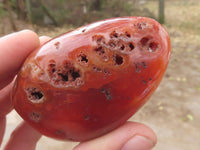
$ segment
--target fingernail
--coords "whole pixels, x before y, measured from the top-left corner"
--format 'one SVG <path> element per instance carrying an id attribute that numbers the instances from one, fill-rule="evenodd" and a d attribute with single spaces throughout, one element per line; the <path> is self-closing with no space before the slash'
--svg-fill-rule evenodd
<path id="1" fill-rule="evenodd" d="M 50 39 L 50 37 L 48 36 L 40 36 L 39 39 Z"/>
<path id="2" fill-rule="evenodd" d="M 51 39 L 50 37 L 46 36 L 41 36 L 39 37 L 40 41 L 41 46 L 42 45 Z"/>
<path id="3" fill-rule="evenodd" d="M 137 135 L 133 137 L 128 141 L 126 142 L 124 146 L 123 146 L 121 150 L 151 150 L 154 146 L 153 140 L 152 142 L 151 140 L 147 138 L 142 136 Z"/>

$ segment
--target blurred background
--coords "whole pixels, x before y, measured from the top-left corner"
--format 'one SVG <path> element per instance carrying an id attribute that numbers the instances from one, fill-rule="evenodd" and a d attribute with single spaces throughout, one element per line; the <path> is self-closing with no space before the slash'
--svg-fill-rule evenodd
<path id="1" fill-rule="evenodd" d="M 24 29 L 29 29 L 33 30 L 40 35 L 45 35 L 53 37 L 83 25 L 102 19 L 123 16 L 144 16 L 153 18 L 160 22 L 166 29 L 171 37 L 172 55 L 166 74 L 159 87 L 148 103 L 129 120 L 141 122 L 149 126 L 154 130 L 158 137 L 158 145 L 152 150 L 200 150 L 200 1 L 198 0 L 66 0 L 58 0 L 54 1 L 42 0 L 0 0 L 0 36 Z M 77 143 L 57 141 L 46 137 L 42 137 L 37 146 L 37 150 L 71 150 Z M 5 144 L 13 130 L 22 119 L 13 110 L 8 116 L 6 134 L 2 145 Z"/>

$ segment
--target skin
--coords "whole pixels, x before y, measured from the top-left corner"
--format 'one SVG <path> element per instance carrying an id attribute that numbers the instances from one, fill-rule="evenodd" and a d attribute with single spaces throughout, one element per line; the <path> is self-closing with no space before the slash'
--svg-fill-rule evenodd
<path id="1" fill-rule="evenodd" d="M 0 39 L 0 101 L 0 145 L 4 135 L 6 124 L 6 116 L 13 108 L 11 101 L 11 93 L 13 86 L 14 78 L 28 55 L 41 44 L 50 39 L 49 37 L 41 37 L 39 38 L 37 34 L 29 30 L 25 30 L 20 32 L 10 34 L 1 38 Z M 142 150 L 148 150 L 152 148 L 156 143 L 156 136 L 154 132 L 148 127 L 140 123 L 130 122 L 126 122 L 125 124 L 113 131 L 105 135 L 95 139 L 78 144 L 73 150 L 98 150 L 102 149 L 107 150 L 117 150 L 121 149 L 126 150 L 130 149 L 135 150 L 139 149 Z M 9 140 L 3 150 L 35 150 L 37 142 L 41 138 L 41 134 L 34 129 L 26 123 L 22 122 L 12 133 Z M 130 144 L 130 141 L 138 136 L 141 137 L 136 140 Z"/>

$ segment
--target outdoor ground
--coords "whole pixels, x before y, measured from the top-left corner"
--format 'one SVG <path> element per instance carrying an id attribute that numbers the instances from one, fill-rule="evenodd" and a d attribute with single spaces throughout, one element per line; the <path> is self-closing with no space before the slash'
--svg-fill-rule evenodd
<path id="1" fill-rule="evenodd" d="M 157 146 L 152 150 L 200 150 L 200 1 L 196 0 L 192 0 L 188 1 L 184 0 L 179 0 L 173 1 L 171 0 L 166 2 L 166 22 L 165 27 L 169 33 L 171 38 L 172 52 L 171 60 L 164 78 L 157 90 L 145 106 L 129 120 L 141 122 L 151 127 L 157 135 L 158 139 Z M 78 143 L 62 142 L 43 137 L 39 142 L 37 146 L 37 150 L 71 150 L 73 146 Z M 13 111 L 12 113 L 8 115 L 8 126 L 5 139 L 4 144 L 9 137 L 9 135 L 21 118 Z M 34 26 L 35 31 L 41 35 L 55 36 L 68 30 L 64 28 L 57 28 L 54 30 L 49 31 L 45 28 L 36 30 Z M 157 6 L 155 2 L 146 3 L 144 7 L 149 7 L 156 15 Z"/>

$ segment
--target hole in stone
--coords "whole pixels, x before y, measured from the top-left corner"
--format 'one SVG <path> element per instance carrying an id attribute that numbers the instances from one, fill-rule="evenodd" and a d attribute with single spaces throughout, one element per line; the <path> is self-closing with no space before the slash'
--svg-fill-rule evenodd
<path id="1" fill-rule="evenodd" d="M 142 27 L 141 23 L 138 23 L 137 25 L 138 29 L 142 29 Z"/>
<path id="2" fill-rule="evenodd" d="M 109 46 L 114 48 L 116 45 L 112 40 L 110 43 L 109 41 Z"/>
<path id="3" fill-rule="evenodd" d="M 144 22 L 140 22 L 142 23 L 137 23 L 137 25 L 136 25 L 139 30 L 141 30 L 145 29 L 147 24 Z"/>
<path id="4" fill-rule="evenodd" d="M 126 30 L 125 34 L 129 39 L 131 37 L 130 32 L 129 34 Z"/>
<path id="5" fill-rule="evenodd" d="M 30 94 L 36 99 L 40 99 L 44 96 L 43 95 L 39 90 L 38 92 L 34 92 Z"/>
<path id="6" fill-rule="evenodd" d="M 68 75 L 68 74 L 59 73 L 57 74 L 61 77 L 62 81 L 67 82 L 69 80 Z"/>
<path id="7" fill-rule="evenodd" d="M 103 70 L 105 78 L 107 75 L 111 75 L 111 71 L 110 73 L 109 69 L 106 68 Z"/>
<path id="8" fill-rule="evenodd" d="M 29 118 L 33 121 L 35 122 L 39 122 L 41 120 L 41 116 L 40 113 L 36 112 L 31 112 L 33 113 L 29 114 Z"/>
<path id="9" fill-rule="evenodd" d="M 92 69 L 96 72 L 102 72 L 102 69 L 96 66 L 93 66 Z"/>
<path id="10" fill-rule="evenodd" d="M 74 82 L 79 76 L 80 78 L 80 73 L 77 71 L 72 70 L 71 72 L 70 72 L 73 79 Z"/>
<path id="11" fill-rule="evenodd" d="M 56 62 L 54 60 L 50 60 L 49 62 L 48 69 L 47 70 L 50 74 L 55 72 L 56 71 L 55 66 L 56 68 Z"/>
<path id="12" fill-rule="evenodd" d="M 87 114 L 84 118 L 84 120 L 89 120 L 90 118 L 89 114 L 88 116 Z"/>
<path id="13" fill-rule="evenodd" d="M 110 88 L 106 89 L 102 88 L 104 89 L 101 89 L 101 92 L 104 93 L 107 100 L 112 100 L 113 96 L 111 94 Z"/>
<path id="14" fill-rule="evenodd" d="M 140 41 L 141 45 L 144 46 L 146 45 L 149 40 L 149 38 L 147 37 L 143 37 Z"/>
<path id="15" fill-rule="evenodd" d="M 100 46 L 94 49 L 98 55 L 101 55 L 105 53 L 105 52 L 102 46 Z"/>
<path id="16" fill-rule="evenodd" d="M 44 96 L 42 92 L 36 88 L 30 88 L 26 89 L 27 96 L 29 100 L 36 103 L 40 101 L 43 97 Z"/>
<path id="17" fill-rule="evenodd" d="M 124 48 L 126 47 L 122 44 L 123 45 L 119 48 L 122 50 L 126 49 Z"/>
<path id="18" fill-rule="evenodd" d="M 76 69 L 73 64 L 74 63 L 72 63 L 68 61 L 64 61 L 62 65 L 61 66 L 57 66 L 54 68 L 49 68 L 47 69 L 52 69 L 48 72 L 49 74 L 49 76 L 51 80 L 52 80 L 55 85 L 65 85 L 63 86 L 71 85 L 75 86 L 79 84 L 80 85 L 82 81 L 81 80 L 79 81 L 80 78 L 78 77 L 81 77 L 80 70 Z M 79 61 L 86 63 L 88 62 L 88 60 L 86 56 L 87 55 L 80 55 L 80 59 Z M 53 64 L 52 66 L 54 66 Z"/>
<path id="19" fill-rule="evenodd" d="M 146 69 L 147 67 L 146 63 L 144 62 L 142 62 L 142 65 L 143 69 Z"/>
<path id="20" fill-rule="evenodd" d="M 53 73 L 57 70 L 55 68 L 52 68 L 52 73 Z"/>
<path id="21" fill-rule="evenodd" d="M 119 34 L 118 36 L 118 32 L 117 34 L 116 31 L 114 31 L 110 33 L 110 37 L 113 38 L 118 38 Z"/>
<path id="22" fill-rule="evenodd" d="M 116 64 L 119 65 L 123 64 L 123 57 L 119 56 L 121 55 L 116 55 L 114 58 Z"/>
<path id="23" fill-rule="evenodd" d="M 68 70 L 63 70 L 63 73 L 58 73 L 58 75 L 59 75 L 61 80 L 65 82 L 70 81 L 75 81 L 79 76 L 80 78 L 80 74 L 79 71 L 75 71 L 74 67 L 73 69 L 72 67 L 71 69 L 67 71 Z M 60 78 L 56 79 L 59 80 L 59 79 Z"/>
<path id="24" fill-rule="evenodd" d="M 83 29 L 82 32 L 84 33 L 86 30 L 87 29 Z"/>
<path id="25" fill-rule="evenodd" d="M 60 42 L 55 42 L 57 43 L 54 43 L 55 48 L 58 50 L 60 47 Z"/>
<path id="26" fill-rule="evenodd" d="M 60 135 L 64 132 L 62 130 L 58 130 L 57 129 L 56 134 Z"/>
<path id="27" fill-rule="evenodd" d="M 81 60 L 82 62 L 86 62 L 87 64 L 88 60 L 86 55 L 81 56 L 82 59 Z"/>
<path id="28" fill-rule="evenodd" d="M 86 55 L 84 54 L 80 54 L 78 57 L 78 61 L 83 62 L 81 63 L 87 64 L 88 63 L 88 59 Z"/>
<path id="29" fill-rule="evenodd" d="M 103 37 L 101 37 L 97 39 L 97 42 L 100 43 L 102 41 Z"/>
<path id="30" fill-rule="evenodd" d="M 131 43 L 129 43 L 129 46 L 132 51 L 134 48 L 135 48 L 133 44 Z"/>
<path id="31" fill-rule="evenodd" d="M 105 38 L 101 35 L 94 35 L 92 38 L 92 40 L 97 42 L 98 44 L 103 43 L 105 42 Z"/>
<path id="32" fill-rule="evenodd" d="M 139 63 L 135 63 L 135 70 L 138 74 L 139 73 L 141 72 L 141 67 L 140 69 L 141 64 Z"/>
<path id="33" fill-rule="evenodd" d="M 149 52 L 155 52 L 157 50 L 158 46 L 158 44 L 154 42 L 151 42 L 149 45 Z"/>
<path id="34" fill-rule="evenodd" d="M 146 85 L 147 81 L 143 79 L 142 81 L 144 85 L 145 83 Z"/>

